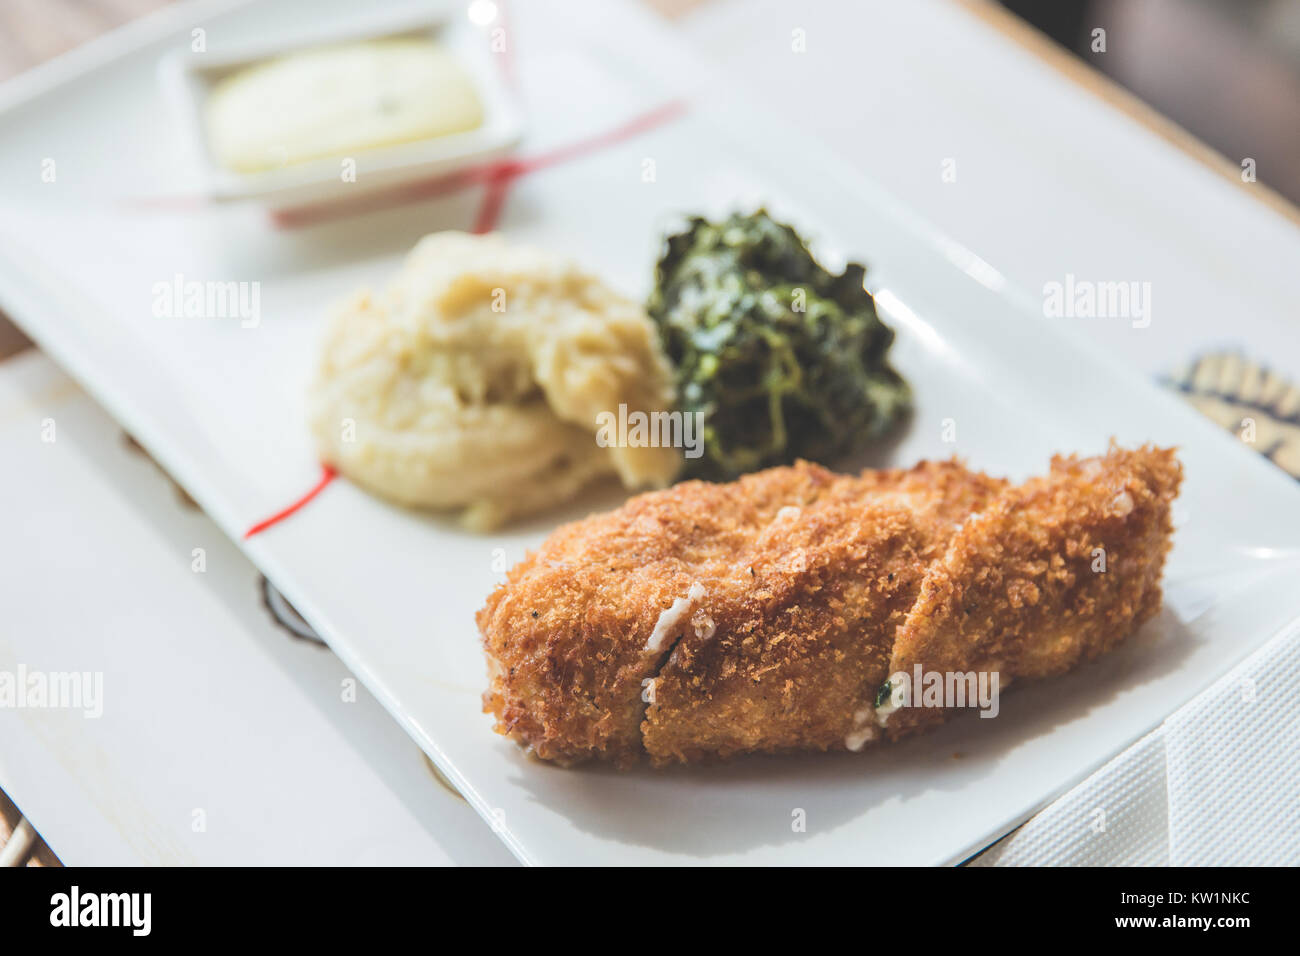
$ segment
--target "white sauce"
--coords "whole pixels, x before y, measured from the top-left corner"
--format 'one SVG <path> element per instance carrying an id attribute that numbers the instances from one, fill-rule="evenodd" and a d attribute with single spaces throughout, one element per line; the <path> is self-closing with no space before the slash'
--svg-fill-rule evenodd
<path id="1" fill-rule="evenodd" d="M 675 599 L 670 607 L 661 612 L 644 649 L 650 652 L 661 652 L 671 636 L 677 633 L 681 621 L 688 616 L 695 604 L 706 596 L 707 592 L 698 582 L 693 582 L 686 596 Z"/>
<path id="2" fill-rule="evenodd" d="M 845 748 L 852 752 L 859 752 L 867 742 L 875 739 L 877 735 L 877 729 L 869 723 L 873 712 L 871 707 L 859 709 L 854 715 L 855 729 L 848 734 L 845 739 Z"/>
<path id="3" fill-rule="evenodd" d="M 866 726 L 847 735 L 845 739 L 845 745 L 848 750 L 854 752 L 858 752 L 862 750 L 866 743 L 874 739 L 877 733 L 876 728 L 866 724 Z"/>

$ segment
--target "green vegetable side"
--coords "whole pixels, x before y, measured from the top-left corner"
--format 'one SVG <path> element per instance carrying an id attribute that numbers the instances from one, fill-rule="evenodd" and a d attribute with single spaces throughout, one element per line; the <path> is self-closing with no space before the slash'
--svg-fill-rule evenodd
<path id="1" fill-rule="evenodd" d="M 719 480 L 803 458 L 828 464 L 857 451 L 892 428 L 910 407 L 910 389 L 885 358 L 895 334 L 878 319 L 872 297 L 863 286 L 865 267 L 851 263 L 840 276 L 832 275 L 815 261 L 797 232 L 760 210 L 748 215 L 735 214 L 720 223 L 692 217 L 687 231 L 669 237 L 656 269 L 656 283 L 647 308 L 659 329 L 664 350 L 675 368 L 679 410 L 703 415 L 703 456 L 685 461 L 687 476 Z"/>

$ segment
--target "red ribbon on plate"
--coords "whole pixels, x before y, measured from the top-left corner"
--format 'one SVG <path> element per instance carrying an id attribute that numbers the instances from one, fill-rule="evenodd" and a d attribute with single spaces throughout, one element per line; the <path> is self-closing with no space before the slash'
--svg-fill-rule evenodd
<path id="1" fill-rule="evenodd" d="M 276 524 L 286 519 L 309 503 L 334 480 L 338 473 L 330 466 L 321 464 L 321 475 L 316 485 L 304 495 L 286 507 L 267 518 L 255 524 L 246 531 L 243 537 L 247 539 Z"/>

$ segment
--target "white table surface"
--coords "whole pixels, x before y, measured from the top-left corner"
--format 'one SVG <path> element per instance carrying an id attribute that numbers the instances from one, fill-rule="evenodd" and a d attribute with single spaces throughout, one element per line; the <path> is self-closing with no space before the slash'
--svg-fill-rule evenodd
<path id="1" fill-rule="evenodd" d="M 286 635 L 262 607 L 258 572 L 204 514 L 182 504 L 169 480 L 141 452 L 128 448 L 120 428 L 45 356 L 33 350 L 0 364 L 0 527 L 6 528 L 0 559 L 6 611 L 0 637 L 0 671 L 97 671 L 103 674 L 102 716 L 90 718 L 75 710 L 0 708 L 0 784 L 66 865 L 118 864 L 513 864 L 513 857 L 467 804 L 433 777 L 420 750 L 327 649 Z M 53 443 L 42 440 L 45 420 L 54 421 Z M 195 571 L 195 549 L 202 549 L 202 571 Z"/>

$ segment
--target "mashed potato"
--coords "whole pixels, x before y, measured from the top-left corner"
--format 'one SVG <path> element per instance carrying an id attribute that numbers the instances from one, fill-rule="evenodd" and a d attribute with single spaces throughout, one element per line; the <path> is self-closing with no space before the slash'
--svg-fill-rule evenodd
<path id="1" fill-rule="evenodd" d="M 310 395 L 311 424 L 323 458 L 356 483 L 401 504 L 436 509 L 463 509 L 466 524 L 481 530 L 568 499 L 594 478 L 614 472 L 628 488 L 667 485 L 682 467 L 682 450 L 669 447 L 602 447 L 596 442 L 597 416 L 620 407 L 652 413 L 673 408 L 672 374 L 657 344 L 656 332 L 642 308 L 563 260 L 538 250 L 508 244 L 502 237 L 447 232 L 427 236 L 416 245 L 391 285 L 380 295 L 358 294 L 331 321 Z"/>

